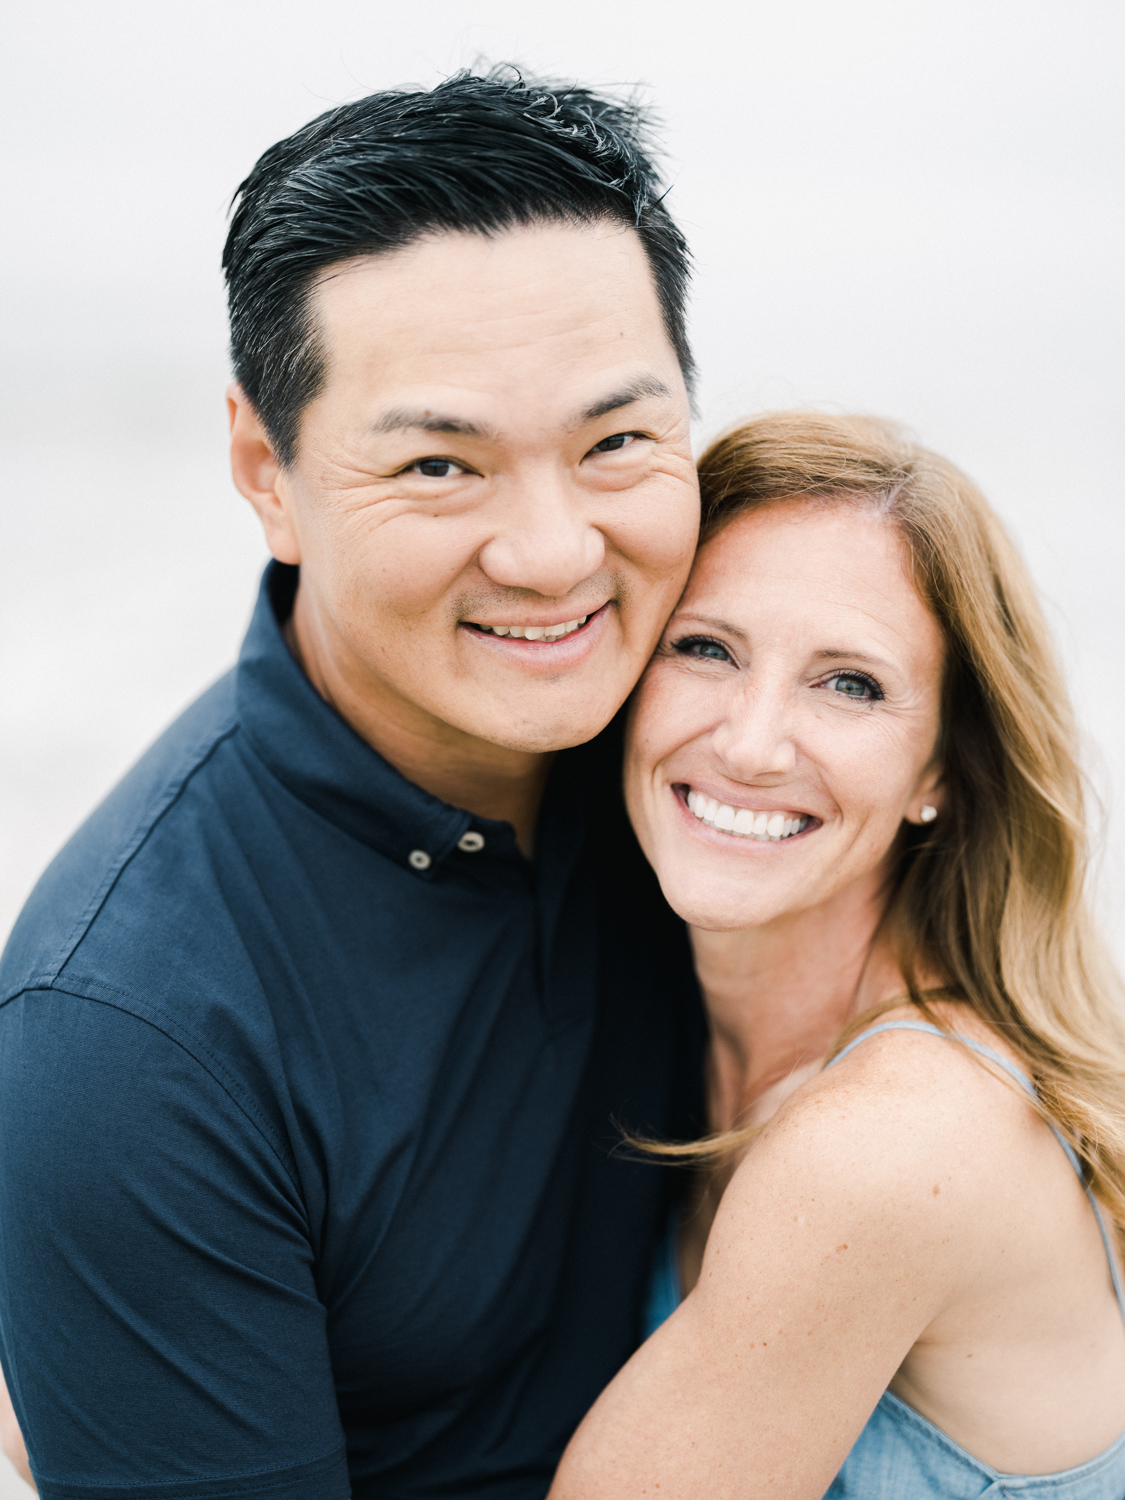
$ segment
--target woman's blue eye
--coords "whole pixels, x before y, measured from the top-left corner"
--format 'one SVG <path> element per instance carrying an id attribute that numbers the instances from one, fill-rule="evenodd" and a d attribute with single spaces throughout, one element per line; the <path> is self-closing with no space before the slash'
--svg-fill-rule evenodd
<path id="1" fill-rule="evenodd" d="M 633 433 L 619 433 L 604 439 L 594 446 L 592 452 L 608 452 L 619 451 L 634 441 L 638 435 Z"/>
<path id="2" fill-rule="evenodd" d="M 457 474 L 464 472 L 461 466 L 450 460 L 435 458 L 431 458 L 418 461 L 411 466 L 409 472 L 414 472 L 424 476 L 440 479 L 453 477 Z"/>
<path id="3" fill-rule="evenodd" d="M 719 643 L 709 638 L 689 637 L 675 643 L 674 648 L 678 654 L 702 659 L 728 662 L 732 659 L 726 649 Z"/>
<path id="4" fill-rule="evenodd" d="M 842 695 L 861 701 L 877 701 L 883 697 L 882 691 L 874 680 L 862 674 L 848 673 L 840 673 L 827 680 L 826 685 Z"/>

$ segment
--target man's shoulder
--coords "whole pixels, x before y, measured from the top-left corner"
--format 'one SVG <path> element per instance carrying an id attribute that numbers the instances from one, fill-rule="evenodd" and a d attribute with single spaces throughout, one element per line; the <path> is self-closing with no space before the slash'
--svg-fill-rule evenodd
<path id="1" fill-rule="evenodd" d="M 53 985 L 106 904 L 122 876 L 198 775 L 205 771 L 218 749 L 238 731 L 233 670 L 206 691 L 162 734 L 73 835 L 41 877 L 24 906 L 0 961 L 0 1004 L 21 991 Z"/>

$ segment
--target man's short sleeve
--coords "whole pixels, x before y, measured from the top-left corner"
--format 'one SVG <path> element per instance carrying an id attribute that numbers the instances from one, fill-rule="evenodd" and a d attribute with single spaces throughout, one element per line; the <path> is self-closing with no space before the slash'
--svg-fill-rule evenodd
<path id="1" fill-rule="evenodd" d="M 48 990 L 22 995 L 0 1010 L 0 1323 L 6 1376 L 44 1500 L 97 1496 L 104 1500 L 201 1500 L 253 1496 L 261 1500 L 344 1500 L 350 1491 L 321 1303 L 317 1299 L 308 1226 L 293 1179 L 266 1135 L 202 1063 L 155 1026 L 111 1005 Z"/>

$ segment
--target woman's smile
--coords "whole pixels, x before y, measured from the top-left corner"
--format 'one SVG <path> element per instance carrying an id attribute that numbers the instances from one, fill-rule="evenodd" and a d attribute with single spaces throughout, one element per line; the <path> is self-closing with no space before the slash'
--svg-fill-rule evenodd
<path id="1" fill-rule="evenodd" d="M 703 826 L 731 836 L 756 842 L 774 844 L 789 841 L 820 826 L 819 820 L 806 813 L 790 809 L 784 810 L 766 806 L 763 798 L 757 799 L 755 807 L 721 801 L 703 789 L 680 785 L 673 790 L 683 804 Z"/>

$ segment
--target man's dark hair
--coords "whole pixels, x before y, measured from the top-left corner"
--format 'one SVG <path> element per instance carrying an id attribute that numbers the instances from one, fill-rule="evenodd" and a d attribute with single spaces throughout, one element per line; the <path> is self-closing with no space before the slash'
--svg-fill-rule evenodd
<path id="1" fill-rule="evenodd" d="M 331 110 L 265 152 L 240 187 L 223 259 L 228 286 L 234 372 L 266 428 L 276 459 L 285 466 L 294 461 L 300 413 L 321 389 L 326 360 L 309 307 L 309 290 L 320 269 L 358 256 L 401 248 L 428 232 L 445 230 L 494 234 L 516 226 L 548 222 L 587 224 L 613 219 L 636 229 L 650 262 L 668 334 L 690 386 L 693 367 L 684 324 L 690 262 L 686 243 L 663 205 L 642 108 L 574 86 L 542 84 L 503 67 L 480 77 L 464 71 L 427 92 L 386 91 Z"/>

